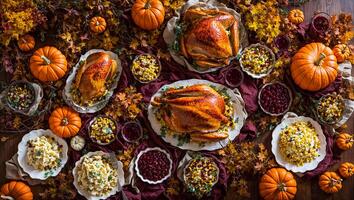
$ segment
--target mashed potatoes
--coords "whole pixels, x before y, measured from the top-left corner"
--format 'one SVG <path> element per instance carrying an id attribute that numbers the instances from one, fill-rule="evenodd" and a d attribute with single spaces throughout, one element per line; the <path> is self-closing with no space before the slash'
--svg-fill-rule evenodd
<path id="1" fill-rule="evenodd" d="M 117 169 L 115 169 L 108 159 L 103 157 L 100 155 L 92 155 L 92 156 L 84 158 L 82 162 L 78 167 L 77 173 L 78 175 L 77 179 L 79 184 L 84 190 L 89 192 L 91 195 L 98 196 L 102 196 L 106 195 L 118 186 L 118 174 Z"/>
<path id="2" fill-rule="evenodd" d="M 55 139 L 49 136 L 41 136 L 34 139 L 28 141 L 28 145 L 26 157 L 27 157 L 27 163 L 31 166 L 38 170 L 44 171 L 47 170 L 55 169 L 59 167 L 61 162 L 61 154 L 62 150 L 59 145 L 55 140 Z"/>

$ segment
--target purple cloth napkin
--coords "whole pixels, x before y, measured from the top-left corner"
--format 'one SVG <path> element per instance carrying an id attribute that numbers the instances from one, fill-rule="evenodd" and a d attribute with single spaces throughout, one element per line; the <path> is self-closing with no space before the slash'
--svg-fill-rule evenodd
<path id="1" fill-rule="evenodd" d="M 334 140 L 334 136 L 330 134 L 331 133 L 327 130 L 331 127 L 323 126 L 322 125 L 323 132 L 326 137 L 326 143 L 327 141 L 326 150 L 326 155 L 324 159 L 320 162 L 317 168 L 311 171 L 305 173 L 305 178 L 309 179 L 315 176 L 317 176 L 325 172 L 328 168 L 336 163 L 340 160 L 340 157 L 335 155 L 334 155 L 333 151 L 334 151 L 335 144 Z"/>

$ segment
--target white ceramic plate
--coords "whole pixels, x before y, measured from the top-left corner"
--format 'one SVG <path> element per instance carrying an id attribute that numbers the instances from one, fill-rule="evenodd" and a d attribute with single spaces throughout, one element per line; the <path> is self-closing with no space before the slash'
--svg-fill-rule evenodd
<path id="1" fill-rule="evenodd" d="M 68 155 L 67 154 L 68 150 L 68 146 L 65 140 L 57 136 L 50 130 L 49 130 L 37 129 L 39 130 L 34 130 L 23 136 L 23 137 L 21 141 L 18 145 L 18 162 L 21 167 L 31 178 L 36 179 L 44 180 L 50 177 L 55 177 L 61 170 L 65 165 L 68 159 Z M 58 168 L 50 170 L 45 171 L 41 171 L 36 169 L 28 164 L 26 155 L 28 146 L 28 141 L 37 138 L 41 136 L 48 136 L 53 137 L 58 144 L 62 146 L 61 161 L 60 165 Z"/>
<path id="2" fill-rule="evenodd" d="M 273 130 L 272 137 L 272 151 L 278 164 L 282 166 L 288 170 L 292 171 L 296 173 L 302 173 L 315 169 L 318 165 L 324 158 L 326 154 L 326 139 L 324 135 L 320 125 L 315 121 L 311 118 L 302 116 L 288 117 L 287 116 L 289 115 L 286 115 L 282 122 Z M 301 166 L 293 165 L 295 164 L 290 163 L 286 160 L 283 157 L 280 153 L 278 142 L 279 141 L 280 133 L 284 128 L 294 123 L 301 121 L 309 122 L 314 126 L 315 130 L 318 135 L 320 141 L 319 156 L 310 162 L 305 164 Z"/>
<path id="3" fill-rule="evenodd" d="M 175 82 L 171 84 L 162 87 L 150 98 L 152 99 L 156 97 L 161 96 L 164 90 L 168 88 L 175 88 L 179 87 L 184 86 L 184 87 L 198 84 L 204 84 L 212 86 L 218 89 L 225 89 L 230 98 L 233 103 L 233 108 L 234 112 L 233 119 L 236 123 L 235 129 L 229 128 L 229 137 L 223 140 L 217 142 L 197 143 L 199 142 L 188 141 L 184 140 L 179 137 L 181 134 L 177 133 L 173 133 L 171 130 L 169 134 L 161 134 L 162 125 L 157 118 L 155 114 L 158 108 L 152 106 L 150 102 L 148 109 L 148 118 L 153 129 L 156 133 L 162 137 L 164 141 L 182 149 L 197 151 L 203 150 L 207 150 L 211 151 L 225 147 L 230 141 L 234 140 L 239 133 L 247 117 L 247 113 L 245 109 L 244 102 L 238 90 L 236 89 L 232 90 L 220 84 L 214 83 L 206 80 L 192 79 Z"/>
<path id="4" fill-rule="evenodd" d="M 150 184 L 156 184 L 161 183 L 167 179 L 171 176 L 172 166 L 172 161 L 169 153 L 162 149 L 158 147 L 153 147 L 155 148 L 147 148 L 139 153 L 137 156 L 137 158 L 135 160 L 135 170 L 137 174 L 138 177 L 143 181 Z M 141 156 L 145 153 L 152 150 L 156 150 L 161 152 L 165 154 L 167 157 L 170 163 L 169 170 L 168 174 L 163 178 L 157 181 L 152 181 L 144 178 L 140 173 L 139 167 L 138 166 L 138 162 Z"/>
<path id="5" fill-rule="evenodd" d="M 107 51 L 99 49 L 92 49 L 87 52 L 83 55 L 80 58 L 78 62 L 73 68 L 71 72 L 66 81 L 66 83 L 65 87 L 63 91 L 63 98 L 65 102 L 75 110 L 80 113 L 94 113 L 100 110 L 105 107 L 113 93 L 114 90 L 117 86 L 121 75 L 122 69 L 121 63 L 119 57 L 118 59 L 118 55 L 110 51 Z M 104 52 L 110 55 L 110 57 L 116 61 L 117 62 L 118 70 L 114 80 L 110 88 L 108 88 L 108 92 L 107 93 L 102 100 L 97 102 L 90 106 L 85 107 L 78 104 L 74 101 L 71 93 L 73 81 L 75 80 L 76 74 L 80 66 L 80 62 L 84 62 L 87 58 L 89 55 L 93 54 L 98 52 Z"/>
<path id="6" fill-rule="evenodd" d="M 104 151 L 97 151 L 95 152 L 90 152 L 81 157 L 75 164 L 75 166 L 73 170 L 74 181 L 74 185 L 80 195 L 84 196 L 86 199 L 91 200 L 97 200 L 106 199 L 111 196 L 122 190 L 122 186 L 125 184 L 124 177 L 123 164 L 119 161 L 117 160 L 116 156 L 112 153 L 113 154 L 102 152 Z M 78 183 L 77 176 L 78 178 L 78 166 L 82 163 L 84 158 L 92 156 L 93 155 L 100 155 L 104 157 L 109 159 L 113 165 L 113 167 L 117 169 L 118 170 L 117 183 L 118 181 L 117 187 L 112 190 L 111 192 L 106 195 L 102 196 L 94 196 L 90 193 L 82 188 Z"/>

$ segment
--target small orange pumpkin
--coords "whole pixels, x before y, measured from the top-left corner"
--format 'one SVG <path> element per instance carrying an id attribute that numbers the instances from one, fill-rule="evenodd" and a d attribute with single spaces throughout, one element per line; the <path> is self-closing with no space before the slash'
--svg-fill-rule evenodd
<path id="1" fill-rule="evenodd" d="M 339 167 L 339 171 L 338 169 L 340 175 L 344 178 L 347 178 L 353 175 L 354 175 L 354 164 L 349 162 L 344 162 L 346 163 L 342 163 Z"/>
<path id="2" fill-rule="evenodd" d="M 343 62 L 347 59 L 348 59 L 351 54 L 351 50 L 350 49 L 347 45 L 343 44 L 338 44 L 333 48 L 333 52 L 336 57 L 338 62 Z"/>
<path id="3" fill-rule="evenodd" d="M 52 131 L 57 135 L 63 138 L 66 138 L 74 136 L 78 133 L 81 127 L 82 123 L 81 124 L 81 119 L 78 113 L 72 109 L 68 107 L 59 107 L 54 110 L 49 118 L 49 126 Z"/>
<path id="4" fill-rule="evenodd" d="M 23 51 L 26 52 L 32 50 L 35 46 L 35 41 L 34 37 L 28 34 L 25 35 L 19 38 L 19 40 L 17 42 L 18 46 L 22 52 Z"/>
<path id="5" fill-rule="evenodd" d="M 157 28 L 163 23 L 165 14 L 165 10 L 163 5 L 160 0 L 136 0 L 132 8 L 131 12 L 133 20 L 137 26 L 138 26 L 143 29 L 148 30 L 153 30 Z"/>
<path id="6" fill-rule="evenodd" d="M 289 199 L 289 200 L 294 198 L 297 191 L 297 185 L 296 181 L 291 173 L 283 168 L 273 168 L 269 170 L 262 176 L 262 177 L 259 184 L 259 191 L 262 198 L 266 200 L 276 200 Z"/>
<path id="7" fill-rule="evenodd" d="M 335 193 L 342 189 L 342 180 L 339 175 L 335 172 L 330 172 L 328 171 L 326 172 L 320 176 L 319 181 L 319 183 L 320 189 L 327 193 Z"/>
<path id="8" fill-rule="evenodd" d="M 317 91 L 326 87 L 334 81 L 337 76 L 337 72 L 338 68 L 337 60 L 330 48 L 321 43 L 310 43 L 301 48 L 294 56 L 291 63 L 290 69 L 292 78 L 297 85 L 301 88 L 305 90 L 312 91 Z"/>
<path id="9" fill-rule="evenodd" d="M 66 58 L 57 48 L 49 46 L 46 46 L 35 51 L 31 58 L 30 59 L 30 70 L 34 77 L 44 82 L 50 81 L 54 81 L 58 80 L 64 76 L 67 70 L 67 62 Z"/>
<path id="10" fill-rule="evenodd" d="M 30 187 L 24 183 L 20 181 L 12 181 L 3 185 L 2 186 L 0 192 L 0 199 L 4 199 L 21 200 L 33 200 L 33 194 Z"/>
<path id="11" fill-rule="evenodd" d="M 353 136 L 347 133 L 341 133 L 337 136 L 336 140 L 336 144 L 339 149 L 343 150 L 347 150 L 351 148 L 352 148 L 354 141 L 354 140 Z"/>
<path id="12" fill-rule="evenodd" d="M 105 31 L 106 29 L 106 25 L 107 27 L 106 21 L 103 17 L 97 16 L 98 17 L 94 17 L 90 20 L 90 24 L 89 24 L 91 31 L 95 32 L 96 33 L 101 33 Z"/>
<path id="13" fill-rule="evenodd" d="M 288 17 L 289 21 L 295 24 L 299 24 L 303 22 L 304 20 L 304 13 L 299 9 L 294 9 L 289 12 Z"/>

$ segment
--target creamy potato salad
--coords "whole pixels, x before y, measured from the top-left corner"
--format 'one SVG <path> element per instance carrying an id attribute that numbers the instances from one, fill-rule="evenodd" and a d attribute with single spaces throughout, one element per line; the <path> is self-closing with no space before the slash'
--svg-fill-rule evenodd
<path id="1" fill-rule="evenodd" d="M 106 195 L 118 186 L 118 171 L 113 166 L 108 159 L 100 155 L 92 155 L 92 156 L 84 158 L 82 163 L 78 167 L 77 171 L 78 177 L 77 176 L 78 183 L 83 189 L 89 193 L 94 196 L 102 196 Z"/>
<path id="2" fill-rule="evenodd" d="M 320 141 L 316 132 L 315 129 L 310 122 L 295 122 L 281 131 L 279 139 L 279 147 L 281 155 L 289 162 L 298 166 L 301 166 L 305 164 L 310 162 L 319 156 Z"/>
<path id="3" fill-rule="evenodd" d="M 47 170 L 55 169 L 59 167 L 61 162 L 61 156 L 62 150 L 60 146 L 55 140 L 55 139 L 49 136 L 41 136 L 34 139 L 28 141 L 28 146 L 26 155 L 28 164 L 38 170 L 44 171 Z"/>

